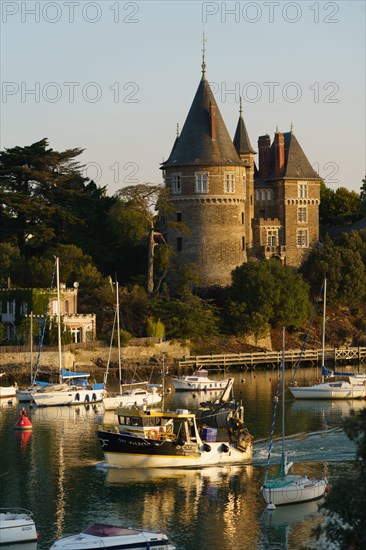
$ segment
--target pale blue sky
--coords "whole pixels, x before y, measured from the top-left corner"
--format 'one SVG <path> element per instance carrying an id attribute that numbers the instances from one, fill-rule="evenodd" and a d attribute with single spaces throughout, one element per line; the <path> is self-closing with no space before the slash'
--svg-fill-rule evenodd
<path id="1" fill-rule="evenodd" d="M 80 160 L 88 165 L 88 175 L 107 187 L 109 194 L 132 182 L 161 182 L 160 162 L 169 155 L 175 136 L 177 122 L 182 127 L 201 77 L 202 30 L 207 37 L 206 52 L 207 75 L 230 134 L 234 134 L 238 116 L 239 92 L 243 95 L 245 121 L 253 147 L 257 149 L 257 136 L 268 133 L 272 138 L 277 125 L 280 131 L 288 131 L 292 121 L 295 133 L 310 161 L 332 189 L 342 186 L 359 192 L 365 169 L 365 1 L 268 1 L 238 2 L 162 1 L 128 2 L 112 0 L 92 1 L 2 1 L 1 76 L 2 84 L 1 148 L 28 145 L 46 136 L 54 150 L 76 147 L 86 148 Z"/>

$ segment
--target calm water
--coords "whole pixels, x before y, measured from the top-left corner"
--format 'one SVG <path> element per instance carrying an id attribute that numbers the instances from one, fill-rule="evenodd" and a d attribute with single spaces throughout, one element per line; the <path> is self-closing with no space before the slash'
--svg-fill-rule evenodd
<path id="1" fill-rule="evenodd" d="M 264 512 L 264 505 L 260 492 L 267 456 L 268 440 L 272 419 L 273 397 L 276 390 L 276 372 L 235 373 L 235 396 L 244 400 L 246 422 L 256 441 L 252 464 L 247 465 L 190 470 L 120 470 L 106 468 L 95 432 L 103 412 L 102 406 L 32 409 L 28 412 L 34 427 L 31 434 L 20 434 L 13 430 L 21 409 L 16 400 L 12 406 L 2 399 L 0 413 L 0 474 L 5 474 L 0 479 L 0 507 L 20 506 L 32 510 L 40 537 L 37 550 L 47 550 L 56 538 L 81 531 L 92 521 L 101 521 L 151 529 L 161 529 L 169 534 L 179 550 L 226 550 L 247 549 L 296 550 L 310 544 L 311 530 L 321 520 L 316 503 L 279 508 L 271 517 Z M 351 468 L 356 449 L 341 430 L 341 422 L 352 406 L 351 402 L 294 401 L 288 392 L 286 396 L 286 447 L 289 459 L 295 461 L 294 472 L 318 476 L 326 474 L 330 483 L 338 476 Z M 166 398 L 168 409 L 185 408 L 193 410 L 209 395 L 197 396 L 170 393 Z M 279 415 L 276 425 L 276 440 L 272 457 L 277 461 L 281 453 Z M 353 407 L 359 409 L 365 402 L 353 402 Z M 310 378 L 316 374 L 307 369 L 305 375 Z"/>

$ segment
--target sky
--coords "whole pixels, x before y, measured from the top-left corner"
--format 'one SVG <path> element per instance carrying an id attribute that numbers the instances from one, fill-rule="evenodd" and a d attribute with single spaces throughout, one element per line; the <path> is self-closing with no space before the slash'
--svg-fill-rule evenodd
<path id="1" fill-rule="evenodd" d="M 256 151 L 258 136 L 268 133 L 272 139 L 276 128 L 283 132 L 293 130 L 310 162 L 331 189 L 342 187 L 359 192 L 365 172 L 365 1 L 246 1 L 242 2 L 160 1 L 77 0 L 53 1 L 1 1 L 1 97 L 0 148 L 26 146 L 47 137 L 53 149 L 60 151 L 77 147 L 85 150 L 80 157 L 84 174 L 106 188 L 110 196 L 126 185 L 137 183 L 162 183 L 160 164 L 169 154 L 175 139 L 177 124 L 182 128 L 200 80 L 204 31 L 207 75 L 230 135 L 234 135 L 239 113 L 239 96 L 243 97 L 243 115 L 252 145 Z"/>

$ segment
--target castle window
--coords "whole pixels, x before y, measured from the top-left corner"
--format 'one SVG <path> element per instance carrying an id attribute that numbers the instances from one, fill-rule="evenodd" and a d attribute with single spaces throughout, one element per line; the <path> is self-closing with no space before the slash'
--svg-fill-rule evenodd
<path id="1" fill-rule="evenodd" d="M 208 191 L 208 173 L 198 172 L 195 173 L 195 178 L 196 192 L 199 193 L 207 193 Z"/>
<path id="2" fill-rule="evenodd" d="M 245 220 L 245 216 L 243 211 L 241 214 L 241 223 L 244 224 Z"/>
<path id="3" fill-rule="evenodd" d="M 245 248 L 245 236 L 242 236 L 242 249 L 244 252 Z"/>
<path id="4" fill-rule="evenodd" d="M 267 240 L 267 246 L 277 246 L 278 240 L 278 231 L 276 230 L 267 230 L 267 236 L 266 234 Z"/>
<path id="5" fill-rule="evenodd" d="M 69 302 L 67 299 L 65 302 L 65 314 L 69 314 Z"/>
<path id="6" fill-rule="evenodd" d="M 182 190 L 182 186 L 181 183 L 182 178 L 181 174 L 172 174 L 171 178 L 172 186 L 172 193 L 175 194 L 181 194 Z"/>
<path id="7" fill-rule="evenodd" d="M 307 248 L 308 246 L 308 233 L 307 229 L 300 229 L 298 230 L 297 231 L 297 248 Z"/>
<path id="8" fill-rule="evenodd" d="M 235 173 L 225 173 L 224 176 L 224 191 L 227 193 L 234 193 L 235 189 Z"/>
<path id="9" fill-rule="evenodd" d="M 306 223 L 307 221 L 307 211 L 306 207 L 298 207 L 297 212 L 297 221 L 301 223 Z"/>
<path id="10" fill-rule="evenodd" d="M 255 192 L 255 201 L 259 202 L 260 200 L 260 192 L 261 191 L 257 190 Z"/>
<path id="11" fill-rule="evenodd" d="M 266 201 L 266 191 L 264 190 L 262 190 L 261 195 L 261 201 L 264 202 Z"/>
<path id="12" fill-rule="evenodd" d="M 183 243 L 182 241 L 182 237 L 178 237 L 177 240 L 177 250 L 178 252 L 182 251 Z"/>
<path id="13" fill-rule="evenodd" d="M 176 212 L 176 221 L 178 222 L 182 222 L 182 212 Z"/>
<path id="14" fill-rule="evenodd" d="M 267 190 L 267 201 L 270 202 L 272 201 L 272 190 Z"/>
<path id="15" fill-rule="evenodd" d="M 309 197 L 308 196 L 308 183 L 306 182 L 298 182 L 298 186 L 297 188 L 298 194 L 297 194 L 300 199 Z"/>

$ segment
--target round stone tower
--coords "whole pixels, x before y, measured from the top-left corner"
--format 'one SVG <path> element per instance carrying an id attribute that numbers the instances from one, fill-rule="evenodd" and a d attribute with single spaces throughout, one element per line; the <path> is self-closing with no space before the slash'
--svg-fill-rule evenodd
<path id="1" fill-rule="evenodd" d="M 166 187 L 169 191 L 172 208 L 171 220 L 178 223 L 167 224 L 167 242 L 175 248 L 179 265 L 195 264 L 200 273 L 202 286 L 228 285 L 231 281 L 231 271 L 247 260 L 247 249 L 252 246 L 252 221 L 254 205 L 253 189 L 254 153 L 250 145 L 241 112 L 233 143 L 229 135 L 206 76 L 204 59 L 202 65 L 202 77 L 181 133 L 176 139 L 169 157 L 161 166 Z M 183 231 L 178 230 L 181 222 Z"/>

